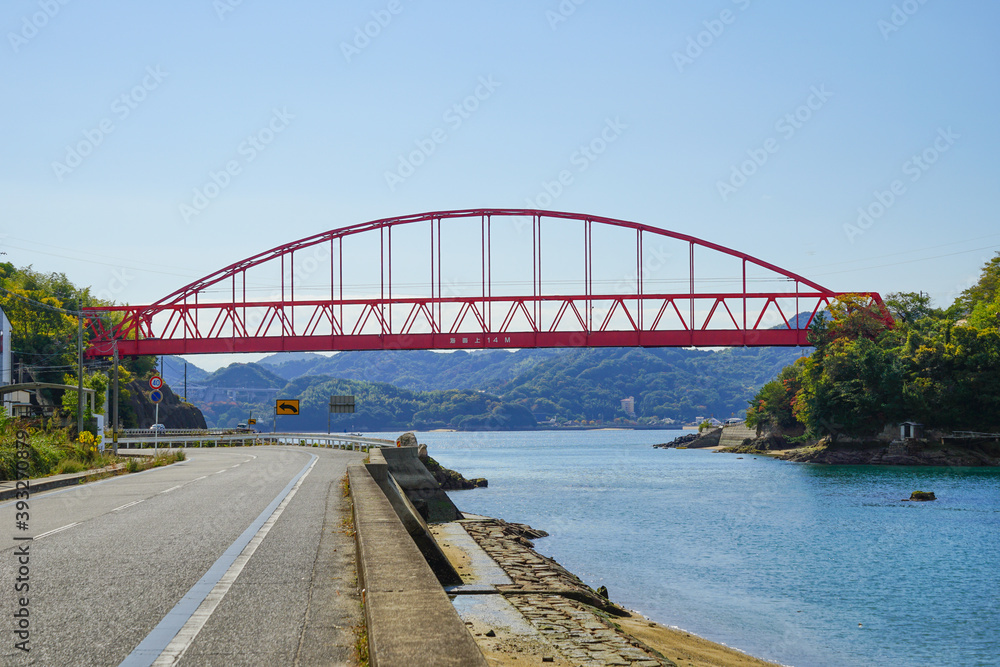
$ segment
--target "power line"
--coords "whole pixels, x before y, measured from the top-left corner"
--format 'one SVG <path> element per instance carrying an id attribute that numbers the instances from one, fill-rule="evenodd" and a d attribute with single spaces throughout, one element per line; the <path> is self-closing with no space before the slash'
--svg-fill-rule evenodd
<path id="1" fill-rule="evenodd" d="M 904 255 L 947 247 L 956 245 L 960 245 L 988 238 L 993 238 L 1000 235 L 1000 233 L 995 233 L 964 240 L 941 244 L 892 253 L 880 254 L 878 258 L 866 258 L 822 264 L 812 264 L 809 268 L 819 268 L 870 261 L 883 258 Z"/>
<path id="2" fill-rule="evenodd" d="M 845 273 L 854 273 L 860 271 L 889 267 L 947 257 L 1000 248 L 1000 245 L 988 246 L 927 257 L 873 266 L 850 269 L 814 274 L 812 275 L 831 275 Z"/>
<path id="3" fill-rule="evenodd" d="M 72 311 L 40 302 L 34 300 L 0 286 L 0 291 L 1 291 L 20 300 L 41 308 L 60 313 L 77 317 L 82 317 L 83 313 L 80 311 Z"/>

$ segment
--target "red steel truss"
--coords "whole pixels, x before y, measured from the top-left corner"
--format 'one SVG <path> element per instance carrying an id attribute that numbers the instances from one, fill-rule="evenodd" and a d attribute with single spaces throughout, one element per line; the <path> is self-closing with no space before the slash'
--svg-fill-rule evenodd
<path id="1" fill-rule="evenodd" d="M 524 209 L 474 209 L 436 212 L 377 220 L 321 233 L 262 252 L 199 279 L 150 305 L 94 308 L 90 312 L 90 356 L 109 356 L 116 342 L 120 355 L 141 355 L 297 351 L 334 351 L 387 349 L 453 349 L 571 347 L 805 346 L 809 322 L 840 293 L 750 255 L 684 234 L 632 222 L 591 215 Z M 494 295 L 492 269 L 503 257 L 493 257 L 491 225 L 497 218 L 517 218 L 532 231 L 532 291 L 518 296 Z M 583 267 L 582 289 L 554 294 L 542 278 L 542 227 L 550 219 L 579 222 L 583 240 Z M 474 296 L 453 296 L 442 278 L 442 221 L 462 218 L 465 225 L 479 222 L 481 285 Z M 635 275 L 628 293 L 594 291 L 594 229 L 599 225 L 635 230 Z M 417 223 L 429 223 L 429 296 L 414 297 L 392 283 L 392 229 Z M 687 289 L 680 293 L 646 292 L 643 265 L 644 240 L 663 236 L 688 244 Z M 343 239 L 360 234 L 379 235 L 381 271 L 377 297 L 344 297 Z M 738 258 L 742 267 L 741 291 L 699 293 L 695 266 L 696 247 Z M 295 253 L 324 244 L 329 255 L 329 297 L 307 298 L 295 294 Z M 272 262 L 280 265 L 280 299 L 247 300 L 247 271 Z M 747 290 L 747 268 L 765 271 L 788 286 L 783 291 L 755 292 Z M 223 287 L 229 298 L 223 301 L 207 301 L 206 289 Z M 864 293 L 872 303 L 882 304 L 878 293 Z M 806 323 L 795 316 L 802 312 L 811 313 Z M 418 249 L 405 247 L 408 258 Z M 293 269 L 286 279 L 286 261 Z"/>

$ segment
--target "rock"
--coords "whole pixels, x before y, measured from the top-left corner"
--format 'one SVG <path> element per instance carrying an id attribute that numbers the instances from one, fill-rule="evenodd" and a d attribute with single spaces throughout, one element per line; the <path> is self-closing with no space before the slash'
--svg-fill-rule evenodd
<path id="1" fill-rule="evenodd" d="M 485 633 L 486 638 L 487 637 L 495 637 L 496 635 L 495 630 L 491 629 Z"/>
<path id="2" fill-rule="evenodd" d="M 846 465 L 949 466 L 1000 466 L 1000 444 L 981 440 L 942 443 L 932 442 L 923 442 L 908 444 L 902 449 L 876 441 L 864 441 L 853 444 L 834 443 L 828 437 L 780 456 L 781 459 L 798 462 Z"/>
<path id="3" fill-rule="evenodd" d="M 476 478 L 472 480 L 467 479 L 458 472 L 445 468 L 430 456 L 421 459 L 424 465 L 438 483 L 443 490 L 465 490 L 488 487 L 488 480 L 485 478 Z"/>
<path id="4" fill-rule="evenodd" d="M 168 429 L 206 429 L 207 425 L 203 414 L 196 406 L 184 402 L 172 391 L 170 387 L 165 384 L 160 388 L 164 399 L 160 402 L 158 414 L 160 423 L 164 424 Z M 126 385 L 131 397 L 127 401 L 136 417 L 138 428 L 148 428 L 154 421 L 157 414 L 156 405 L 149 400 L 148 395 L 149 390 L 147 382 L 134 379 Z"/>
<path id="5" fill-rule="evenodd" d="M 412 432 L 406 432 L 399 436 L 396 441 L 396 445 L 399 447 L 408 447 L 412 446 L 414 447 L 419 446 L 415 434 Z"/>
<path id="6" fill-rule="evenodd" d="M 713 429 L 702 434 L 694 433 L 689 433 L 682 435 L 667 443 L 662 443 L 653 445 L 654 448 L 672 448 L 685 449 L 689 447 L 693 448 L 708 447 L 717 445 L 721 436 L 721 429 Z"/>
<path id="7" fill-rule="evenodd" d="M 936 500 L 935 494 L 933 492 L 917 491 L 913 491 L 909 500 L 912 501 L 931 501 Z"/>
<path id="8" fill-rule="evenodd" d="M 597 594 L 606 599 L 609 599 L 608 591 L 606 587 L 606 586 L 601 585 L 597 590 Z"/>

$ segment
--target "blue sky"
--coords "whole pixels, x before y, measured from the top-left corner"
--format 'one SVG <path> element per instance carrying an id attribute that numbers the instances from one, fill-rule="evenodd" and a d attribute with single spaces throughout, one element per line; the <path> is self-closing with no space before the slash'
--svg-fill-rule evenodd
<path id="1" fill-rule="evenodd" d="M 64 274 L 119 302 L 147 303 L 234 261 L 297 238 L 370 219 L 442 209 L 528 206 L 566 169 L 574 179 L 546 208 L 621 218 L 687 233 L 753 254 L 839 291 L 924 291 L 946 306 L 1000 247 L 996 210 L 1000 65 L 1000 5 L 981 1 L 883 0 L 807 3 L 749 0 L 702 2 L 419 2 L 403 0 L 348 3 L 181 0 L 159 3 L 11 0 L 0 9 L 1 117 L 7 130 L 0 157 L 0 248 L 14 264 Z M 239 168 L 206 206 L 192 215 L 197 195 L 230 161 Z M 398 178 L 399 159 L 431 141 L 434 149 L 411 175 Z M 578 151 L 611 127 L 614 140 L 590 159 Z M 452 108 L 478 93 L 473 109 L 459 116 Z"/>

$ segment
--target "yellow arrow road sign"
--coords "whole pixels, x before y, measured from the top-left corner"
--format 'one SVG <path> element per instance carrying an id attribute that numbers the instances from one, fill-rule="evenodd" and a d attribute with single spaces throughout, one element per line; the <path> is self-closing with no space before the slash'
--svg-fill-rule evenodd
<path id="1" fill-rule="evenodd" d="M 276 415 L 299 415 L 299 400 L 295 399 L 278 399 L 276 402 Z"/>

